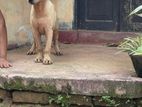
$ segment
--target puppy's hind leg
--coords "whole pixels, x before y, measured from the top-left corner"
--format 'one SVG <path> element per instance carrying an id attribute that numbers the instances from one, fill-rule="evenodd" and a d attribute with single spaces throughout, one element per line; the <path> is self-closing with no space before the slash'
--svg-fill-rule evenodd
<path id="1" fill-rule="evenodd" d="M 53 35 L 53 43 L 55 51 L 55 55 L 59 56 L 63 55 L 60 50 L 59 45 L 59 40 L 58 42 L 59 37 L 59 33 L 58 30 L 54 30 Z"/>
<path id="2" fill-rule="evenodd" d="M 29 51 L 28 49 L 27 55 L 32 55 L 36 54 L 36 48 L 35 39 L 34 41 L 31 48 L 30 49 Z"/>

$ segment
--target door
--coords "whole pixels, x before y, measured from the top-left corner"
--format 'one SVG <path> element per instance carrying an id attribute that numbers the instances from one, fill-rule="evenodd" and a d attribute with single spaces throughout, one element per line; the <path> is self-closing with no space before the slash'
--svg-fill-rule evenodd
<path id="1" fill-rule="evenodd" d="M 77 28 L 79 29 L 96 30 L 108 30 L 115 31 L 119 30 L 119 0 L 78 0 L 76 1 L 77 3 Z"/>

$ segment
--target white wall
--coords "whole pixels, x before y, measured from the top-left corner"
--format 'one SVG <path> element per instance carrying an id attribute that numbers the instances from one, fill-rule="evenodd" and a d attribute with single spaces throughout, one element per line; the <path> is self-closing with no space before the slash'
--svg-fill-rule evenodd
<path id="1" fill-rule="evenodd" d="M 28 41 L 31 41 L 32 37 L 32 35 L 29 23 L 30 8 L 30 4 L 27 3 L 27 0 L 0 0 L 0 8 L 4 15 L 6 22 L 8 33 L 8 38 L 9 44 L 14 44 L 18 42 L 19 44 L 23 43 L 22 44 Z M 71 29 L 72 27 L 73 16 L 74 4 L 74 0 L 52 0 L 55 5 L 59 21 L 60 29 Z"/>

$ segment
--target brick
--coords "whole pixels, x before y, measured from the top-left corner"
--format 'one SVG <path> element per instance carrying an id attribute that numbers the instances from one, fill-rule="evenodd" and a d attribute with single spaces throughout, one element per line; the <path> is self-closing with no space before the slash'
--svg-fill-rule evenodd
<path id="1" fill-rule="evenodd" d="M 112 99 L 111 97 L 112 101 L 115 101 L 114 105 L 110 105 L 110 102 L 104 101 L 100 101 L 101 99 L 101 97 L 94 97 L 93 100 L 93 104 L 95 107 L 98 106 L 108 107 L 112 106 L 116 106 L 117 104 L 117 107 L 137 107 L 136 104 L 136 102 L 135 101 L 131 99 L 130 101 L 130 99 L 126 99 L 114 98 Z"/>
<path id="2" fill-rule="evenodd" d="M 84 107 L 87 106 L 92 106 L 92 102 L 91 97 L 78 95 L 72 95 L 70 101 L 71 104 L 80 105 L 84 105 Z"/>
<path id="3" fill-rule="evenodd" d="M 10 107 L 12 106 L 8 103 L 9 104 L 1 103 L 0 102 L 0 107 Z"/>
<path id="4" fill-rule="evenodd" d="M 38 105 L 34 104 L 14 104 L 10 107 L 58 107 L 54 105 L 40 105 L 36 104 Z M 0 105 L 0 107 L 1 107 L 1 106 Z"/>
<path id="5" fill-rule="evenodd" d="M 142 99 L 138 99 L 140 100 L 137 100 L 137 107 L 142 107 Z"/>
<path id="6" fill-rule="evenodd" d="M 48 105 L 46 106 L 44 107 L 59 107 L 61 106 L 53 105 Z"/>
<path id="7" fill-rule="evenodd" d="M 0 102 L 0 107 L 11 107 L 12 103 L 12 100 L 10 99 L 5 99 L 1 104 Z"/>
<path id="8" fill-rule="evenodd" d="M 94 106 L 89 106 L 81 105 L 83 106 L 76 105 L 72 105 L 69 107 L 92 107 Z M 96 106 L 95 105 L 95 107 L 96 107 Z"/>
<path id="9" fill-rule="evenodd" d="M 10 93 L 8 91 L 0 89 L 0 99 L 4 100 L 5 99 L 9 97 L 10 97 Z"/>
<path id="10" fill-rule="evenodd" d="M 16 91 L 18 92 L 13 92 L 12 96 L 13 94 L 13 102 L 20 103 L 25 103 L 40 104 L 48 104 L 48 102 L 49 94 L 45 93 L 41 93 L 29 92 L 22 92 Z"/>
<path id="11" fill-rule="evenodd" d="M 10 107 L 41 107 L 41 105 L 37 105 L 29 104 L 14 104 Z"/>

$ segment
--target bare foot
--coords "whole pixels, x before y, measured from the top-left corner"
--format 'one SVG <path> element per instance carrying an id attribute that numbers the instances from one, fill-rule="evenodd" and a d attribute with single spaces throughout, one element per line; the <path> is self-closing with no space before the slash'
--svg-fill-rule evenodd
<path id="1" fill-rule="evenodd" d="M 0 58 L 0 68 L 8 68 L 13 66 L 6 60 L 7 59 L 2 58 Z"/>

